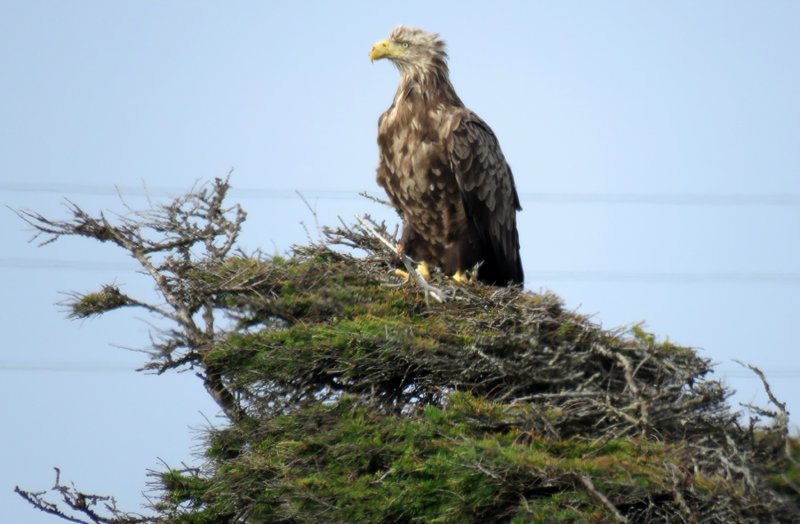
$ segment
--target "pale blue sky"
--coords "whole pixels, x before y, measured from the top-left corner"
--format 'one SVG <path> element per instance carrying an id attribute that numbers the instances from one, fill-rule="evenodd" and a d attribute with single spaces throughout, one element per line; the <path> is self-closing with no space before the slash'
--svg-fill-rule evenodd
<path id="1" fill-rule="evenodd" d="M 234 170 L 235 196 L 249 212 L 242 244 L 272 252 L 306 240 L 300 220 L 312 224 L 310 213 L 291 191 L 303 190 L 316 205 L 323 224 L 367 210 L 393 220 L 392 214 L 354 196 L 361 190 L 381 193 L 374 181 L 376 119 L 391 101 L 398 74 L 387 62 L 369 63 L 368 48 L 401 22 L 440 32 L 449 43 L 452 79 L 462 99 L 494 128 L 515 174 L 524 209 L 518 218 L 528 289 L 549 289 L 608 328 L 642 321 L 659 336 L 696 347 L 719 364 L 719 375 L 739 391 L 732 401 L 763 400 L 758 382 L 731 361 L 736 358 L 762 367 L 791 410 L 800 409 L 800 362 L 796 338 L 800 285 L 800 31 L 800 3 L 791 1 L 553 2 L 505 2 L 502 9 L 483 2 L 188 2 L 0 0 L 0 203 L 63 217 L 62 196 L 95 210 L 121 210 L 112 188 L 119 185 L 135 206 L 143 206 L 142 183 L 158 198 Z M 0 513 L 12 522 L 53 522 L 29 509 L 11 491 L 16 483 L 39 489 L 51 485 L 51 466 L 58 465 L 83 488 L 117 494 L 126 508 L 137 509 L 147 469 L 192 460 L 193 428 L 219 421 L 198 380 L 191 375 L 152 377 L 129 372 L 143 361 L 142 355 L 110 346 L 145 347 L 148 327 L 125 311 L 99 320 L 69 323 L 55 303 L 69 290 L 88 291 L 110 281 L 149 294 L 149 282 L 126 268 L 132 264 L 110 247 L 72 240 L 39 250 L 26 242 L 30 234 L 11 212 L 0 213 L 0 284 L 7 293 L 2 311 L 6 337 L 0 351 L 0 467 Z"/>

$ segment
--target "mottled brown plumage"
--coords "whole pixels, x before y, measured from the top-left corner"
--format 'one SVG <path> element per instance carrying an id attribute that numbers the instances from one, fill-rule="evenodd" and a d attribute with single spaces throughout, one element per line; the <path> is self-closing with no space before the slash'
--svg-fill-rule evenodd
<path id="1" fill-rule="evenodd" d="M 439 267 L 449 275 L 462 274 L 480 263 L 477 276 L 481 282 L 499 285 L 523 282 L 515 211 L 521 210 L 511 170 L 502 153 L 495 135 L 486 123 L 463 105 L 450 82 L 444 43 L 438 36 L 415 28 L 400 26 L 393 31 L 388 39 L 374 45 L 370 54 L 372 59 L 388 58 L 399 68 L 401 79 L 391 107 L 380 116 L 378 138 L 380 156 L 376 180 L 385 190 L 404 221 L 400 248 L 415 260 Z"/>

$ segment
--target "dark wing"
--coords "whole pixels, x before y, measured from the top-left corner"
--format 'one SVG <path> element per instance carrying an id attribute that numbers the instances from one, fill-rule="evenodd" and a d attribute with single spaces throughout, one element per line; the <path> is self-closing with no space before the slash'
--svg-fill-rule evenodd
<path id="1" fill-rule="evenodd" d="M 464 110 L 461 121 L 452 133 L 449 142 L 449 160 L 457 181 L 468 218 L 471 222 L 482 246 L 484 262 L 479 273 L 479 278 L 499 284 L 505 284 L 509 282 L 522 283 L 523 275 L 519 252 L 519 242 L 516 224 L 516 211 L 521 209 L 511 170 L 503 155 L 496 137 L 488 125 L 468 110 Z"/>

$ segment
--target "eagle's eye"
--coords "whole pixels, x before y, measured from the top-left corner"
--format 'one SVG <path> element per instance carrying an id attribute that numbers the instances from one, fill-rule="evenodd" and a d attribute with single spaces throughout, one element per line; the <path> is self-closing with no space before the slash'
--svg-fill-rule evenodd
<path id="1" fill-rule="evenodd" d="M 404 41 L 402 42 L 400 42 L 401 47 L 403 48 L 407 48 L 409 47 L 409 43 Z"/>

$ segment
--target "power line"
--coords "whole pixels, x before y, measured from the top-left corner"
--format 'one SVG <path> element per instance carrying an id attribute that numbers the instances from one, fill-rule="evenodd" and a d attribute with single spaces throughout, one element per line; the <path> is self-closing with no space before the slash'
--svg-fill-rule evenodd
<path id="1" fill-rule="evenodd" d="M 50 372 L 73 373 L 96 373 L 105 374 L 137 371 L 135 366 L 112 362 L 90 361 L 69 362 L 61 361 L 0 361 L 0 372 Z M 770 380 L 779 379 L 800 378 L 800 370 L 792 369 L 763 370 Z M 730 372 L 723 369 L 716 369 L 715 374 L 719 375 L 718 379 L 758 379 L 756 375 L 743 371 Z"/>
<path id="2" fill-rule="evenodd" d="M 800 206 L 800 194 L 743 194 L 687 193 L 660 194 L 656 193 L 610 193 L 544 192 L 520 192 L 522 202 L 566 204 L 615 204 L 638 205 L 703 206 L 744 206 L 791 207 Z M 11 182 L 0 182 L 0 191 L 98 196 L 137 196 L 180 195 L 186 192 L 186 188 L 173 187 L 113 186 L 82 184 Z M 308 199 L 329 200 L 362 200 L 358 190 L 311 189 L 299 190 L 272 188 L 233 188 L 230 195 L 239 198 L 278 200 L 298 200 L 298 192 Z"/>
<path id="3" fill-rule="evenodd" d="M 740 272 L 653 272 L 631 271 L 532 271 L 528 270 L 529 279 L 536 279 L 544 281 L 557 281 L 601 283 L 761 283 L 800 283 L 800 273 Z"/>
<path id="4" fill-rule="evenodd" d="M 110 262 L 70 260 L 46 259 L 1 258 L 0 259 L 0 267 L 5 268 L 28 269 L 38 270 L 55 269 L 65 269 L 87 271 L 136 271 L 139 269 L 135 264 Z"/>
<path id="5" fill-rule="evenodd" d="M 667 194 L 645 193 L 619 193 L 613 194 L 591 193 L 536 193 L 524 192 L 520 194 L 520 199 L 540 203 L 587 204 L 619 204 L 693 206 L 764 206 L 768 207 L 789 206 L 800 206 L 800 195 L 762 194 L 727 194 L 679 193 Z"/>
<path id="6" fill-rule="evenodd" d="M 0 372 L 4 371 L 15 372 L 49 372 L 72 373 L 95 373 L 106 374 L 136 371 L 136 367 L 132 365 L 127 365 L 111 362 L 73 362 L 21 361 L 16 362 L 12 361 L 0 362 Z"/>
<path id="7" fill-rule="evenodd" d="M 771 283 L 794 284 L 800 283 L 800 273 L 794 272 L 660 272 L 634 271 L 601 271 L 597 270 L 569 271 L 528 270 L 528 281 L 556 282 L 566 282 L 613 283 Z M 91 271 L 135 271 L 139 269 L 135 264 L 111 262 L 51 259 L 0 258 L 0 268 L 28 269 L 37 270 L 61 269 Z"/>

